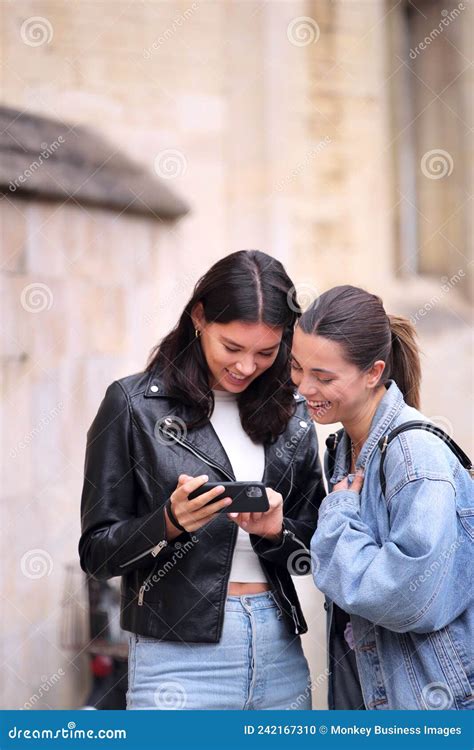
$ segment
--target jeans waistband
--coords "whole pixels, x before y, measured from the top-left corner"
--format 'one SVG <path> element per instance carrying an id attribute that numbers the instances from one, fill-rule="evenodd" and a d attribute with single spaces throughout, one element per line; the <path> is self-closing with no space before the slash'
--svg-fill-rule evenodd
<path id="1" fill-rule="evenodd" d="M 278 606 L 272 591 L 266 591 L 255 594 L 248 594 L 239 596 L 233 595 L 227 596 L 226 603 L 226 610 L 231 611 L 253 610 L 271 608 L 278 608 Z"/>

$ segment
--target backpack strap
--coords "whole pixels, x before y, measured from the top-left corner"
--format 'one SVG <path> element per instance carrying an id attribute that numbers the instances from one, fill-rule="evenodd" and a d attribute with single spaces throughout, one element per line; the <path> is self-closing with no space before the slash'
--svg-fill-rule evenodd
<path id="1" fill-rule="evenodd" d="M 387 453 L 387 447 L 397 436 L 403 432 L 418 429 L 427 431 L 439 437 L 445 442 L 457 458 L 464 468 L 470 472 L 472 478 L 474 475 L 474 471 L 471 460 L 449 435 L 440 428 L 431 423 L 422 421 L 409 421 L 400 425 L 388 434 L 382 437 L 378 443 L 381 453 L 381 457 L 379 471 L 379 477 L 383 495 L 385 495 L 386 485 L 386 481 L 384 469 L 385 458 Z"/>
<path id="2" fill-rule="evenodd" d="M 328 481 L 329 483 L 329 478 L 333 476 L 336 460 L 336 454 L 337 446 L 342 438 L 343 432 L 344 434 L 344 429 L 340 429 L 337 433 L 331 433 L 326 440 L 327 454 L 327 463 Z"/>

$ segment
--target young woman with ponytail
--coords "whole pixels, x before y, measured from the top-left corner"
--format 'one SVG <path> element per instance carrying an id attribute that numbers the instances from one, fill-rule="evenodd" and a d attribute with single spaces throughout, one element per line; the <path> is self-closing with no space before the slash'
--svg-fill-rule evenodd
<path id="1" fill-rule="evenodd" d="M 328 440 L 330 461 L 326 460 L 329 494 L 320 507 L 318 526 L 311 543 L 314 581 L 327 597 L 330 686 L 328 707 L 338 709 L 473 709 L 474 655 L 474 614 L 472 604 L 472 544 L 474 520 L 471 477 L 446 442 L 425 429 L 400 430 L 388 443 L 384 440 L 394 429 L 414 420 L 427 421 L 419 411 L 420 363 L 413 327 L 407 319 L 386 315 L 381 298 L 353 286 L 340 286 L 323 293 L 301 317 L 295 331 L 292 353 L 292 379 L 307 401 L 312 419 L 320 424 L 342 423 L 344 429 Z M 384 448 L 384 481 L 379 472 Z"/>

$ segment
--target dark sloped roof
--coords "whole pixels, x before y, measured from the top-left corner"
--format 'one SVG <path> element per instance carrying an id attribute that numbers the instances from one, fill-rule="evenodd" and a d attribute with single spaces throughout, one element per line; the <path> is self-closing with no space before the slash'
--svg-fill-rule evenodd
<path id="1" fill-rule="evenodd" d="M 156 216 L 157 218 L 172 220 L 184 215 L 190 208 L 178 197 L 160 180 L 132 161 L 91 129 L 81 126 L 70 126 L 57 120 L 22 112 L 16 109 L 0 106 L 0 193 L 62 201 L 73 199 L 79 203 Z"/>

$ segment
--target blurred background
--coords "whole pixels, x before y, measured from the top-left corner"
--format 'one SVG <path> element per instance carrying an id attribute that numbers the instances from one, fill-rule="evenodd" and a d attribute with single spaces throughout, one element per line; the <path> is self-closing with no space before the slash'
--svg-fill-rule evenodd
<path id="1" fill-rule="evenodd" d="M 2 430 L 0 708 L 76 708 L 88 701 L 93 678 L 111 674 L 111 658 L 120 658 L 113 588 L 93 611 L 100 622 L 109 620 L 106 643 L 96 650 L 90 647 L 90 597 L 78 565 L 79 511 L 86 433 L 110 381 L 143 369 L 150 349 L 174 324 L 198 277 L 217 259 L 237 249 L 259 248 L 284 261 L 304 307 L 324 290 L 339 283 L 355 283 L 383 296 L 388 312 L 408 315 L 416 325 L 423 354 L 423 411 L 473 455 L 472 431 L 472 139 L 471 3 L 447 0 L 167 1 L 78 0 L 2 1 L 0 184 L 2 311 Z M 311 629 L 303 639 L 314 682 L 314 708 L 326 707 L 325 641 L 323 600 L 308 577 L 296 581 Z M 322 446 L 329 430 L 317 429 Z"/>

